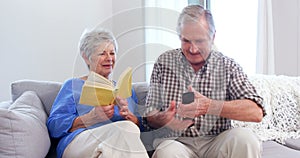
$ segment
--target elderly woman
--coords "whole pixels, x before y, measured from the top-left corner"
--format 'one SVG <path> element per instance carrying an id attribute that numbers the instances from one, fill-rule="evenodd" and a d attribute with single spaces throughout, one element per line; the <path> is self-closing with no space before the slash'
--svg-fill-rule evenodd
<path id="1" fill-rule="evenodd" d="M 137 108 L 135 103 L 137 98 L 133 89 L 131 98 L 123 98 L 117 97 L 116 101 L 119 105 L 95 106 L 91 106 L 79 104 L 82 87 L 88 76 L 84 76 L 79 78 L 72 78 L 65 81 L 53 104 L 50 115 L 48 119 L 47 124 L 51 137 L 59 139 L 57 150 L 57 157 L 68 157 L 72 158 L 77 157 L 83 158 L 92 157 L 134 157 L 138 158 L 143 157 L 148 157 L 147 152 L 140 139 L 140 131 L 138 126 L 140 125 L 140 118 L 136 110 Z M 85 33 L 81 38 L 79 45 L 80 49 L 80 53 L 86 63 L 89 70 L 93 71 L 108 79 L 112 71 L 115 63 L 117 50 L 117 43 L 112 33 L 109 31 L 101 29 L 96 29 Z"/>

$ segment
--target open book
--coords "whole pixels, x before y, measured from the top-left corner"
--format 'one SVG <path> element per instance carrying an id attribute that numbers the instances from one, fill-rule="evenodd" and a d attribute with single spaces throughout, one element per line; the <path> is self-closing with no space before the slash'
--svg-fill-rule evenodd
<path id="1" fill-rule="evenodd" d="M 92 71 L 90 73 L 88 77 L 83 86 L 79 102 L 81 104 L 89 105 L 94 106 L 103 106 L 112 104 L 116 104 L 115 99 L 115 97 L 119 96 L 124 99 L 130 97 L 132 94 L 131 90 L 132 86 L 132 68 L 128 67 L 120 76 L 117 82 L 116 86 L 114 86 L 113 82 L 102 76 Z"/>

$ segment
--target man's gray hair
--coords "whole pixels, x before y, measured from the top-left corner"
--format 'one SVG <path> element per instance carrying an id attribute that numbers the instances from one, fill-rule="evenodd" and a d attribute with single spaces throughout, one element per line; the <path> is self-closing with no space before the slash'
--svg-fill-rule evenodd
<path id="1" fill-rule="evenodd" d="M 98 29 L 89 30 L 85 30 L 81 37 L 79 43 L 79 47 L 80 53 L 82 56 L 84 52 L 87 58 L 88 57 L 89 60 L 91 56 L 91 54 L 95 52 L 99 46 L 101 44 L 105 42 L 112 42 L 115 48 L 115 50 L 116 54 L 118 50 L 118 45 L 113 33 L 108 30 L 107 30 L 100 28 L 96 28 Z"/>
<path id="2" fill-rule="evenodd" d="M 199 5 L 190 5 L 184 8 L 179 16 L 177 24 L 177 33 L 179 36 L 181 35 L 182 25 L 188 22 L 198 22 L 200 17 L 205 16 L 206 22 L 208 23 L 209 31 L 209 37 L 212 38 L 216 30 L 215 31 L 215 27 L 213 17 L 210 11 L 203 8 L 203 6 Z"/>

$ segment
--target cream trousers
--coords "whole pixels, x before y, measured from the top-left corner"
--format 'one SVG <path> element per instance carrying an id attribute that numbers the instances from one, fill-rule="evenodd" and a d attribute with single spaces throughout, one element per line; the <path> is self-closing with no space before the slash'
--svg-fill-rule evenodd
<path id="1" fill-rule="evenodd" d="M 140 139 L 140 130 L 135 124 L 130 121 L 120 121 L 112 123 L 92 129 L 90 129 L 85 131 L 76 136 L 72 142 L 68 145 L 64 152 L 63 158 L 148 158 L 147 152 L 143 144 Z"/>
<path id="2" fill-rule="evenodd" d="M 154 146 L 156 149 L 152 157 L 153 158 L 261 158 L 262 148 L 261 143 L 258 138 L 250 129 L 242 128 L 234 128 L 223 132 L 217 136 L 193 137 L 182 137 L 171 139 L 156 139 L 154 142 Z"/>

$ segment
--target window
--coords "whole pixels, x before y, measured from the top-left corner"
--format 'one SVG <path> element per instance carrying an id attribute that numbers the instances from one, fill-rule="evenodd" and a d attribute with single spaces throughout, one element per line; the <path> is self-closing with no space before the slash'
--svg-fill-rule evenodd
<path id="1" fill-rule="evenodd" d="M 149 83 L 151 72 L 152 74 L 153 65 L 155 61 L 159 55 L 167 50 L 178 48 L 180 47 L 180 41 L 176 31 L 177 20 L 180 13 L 185 6 L 187 6 L 188 2 L 187 0 L 180 0 L 182 1 L 174 0 L 145 0 L 145 41 L 146 63 L 146 79 Z"/>
<path id="2" fill-rule="evenodd" d="M 210 0 L 209 5 L 214 18 L 216 29 L 215 45 L 219 51 L 228 56 L 235 59 L 243 68 L 247 74 L 254 74 L 256 70 L 256 52 L 257 30 L 257 18 L 258 0 L 228 0 L 224 1 L 220 0 Z"/>
<path id="3" fill-rule="evenodd" d="M 166 50 L 180 47 L 180 42 L 176 33 L 176 24 L 178 16 L 182 9 L 188 4 L 203 3 L 205 7 L 211 10 L 214 17 L 217 33 L 216 31 L 215 44 L 217 49 L 226 55 L 236 60 L 243 68 L 247 74 L 254 74 L 256 69 L 256 58 L 257 24 L 257 18 L 258 0 L 228 0 L 224 1 L 220 0 L 189 0 L 185 1 L 171 0 L 145 0 L 145 23 L 145 30 L 146 66 L 146 79 L 149 81 L 154 61 L 160 54 Z"/>

